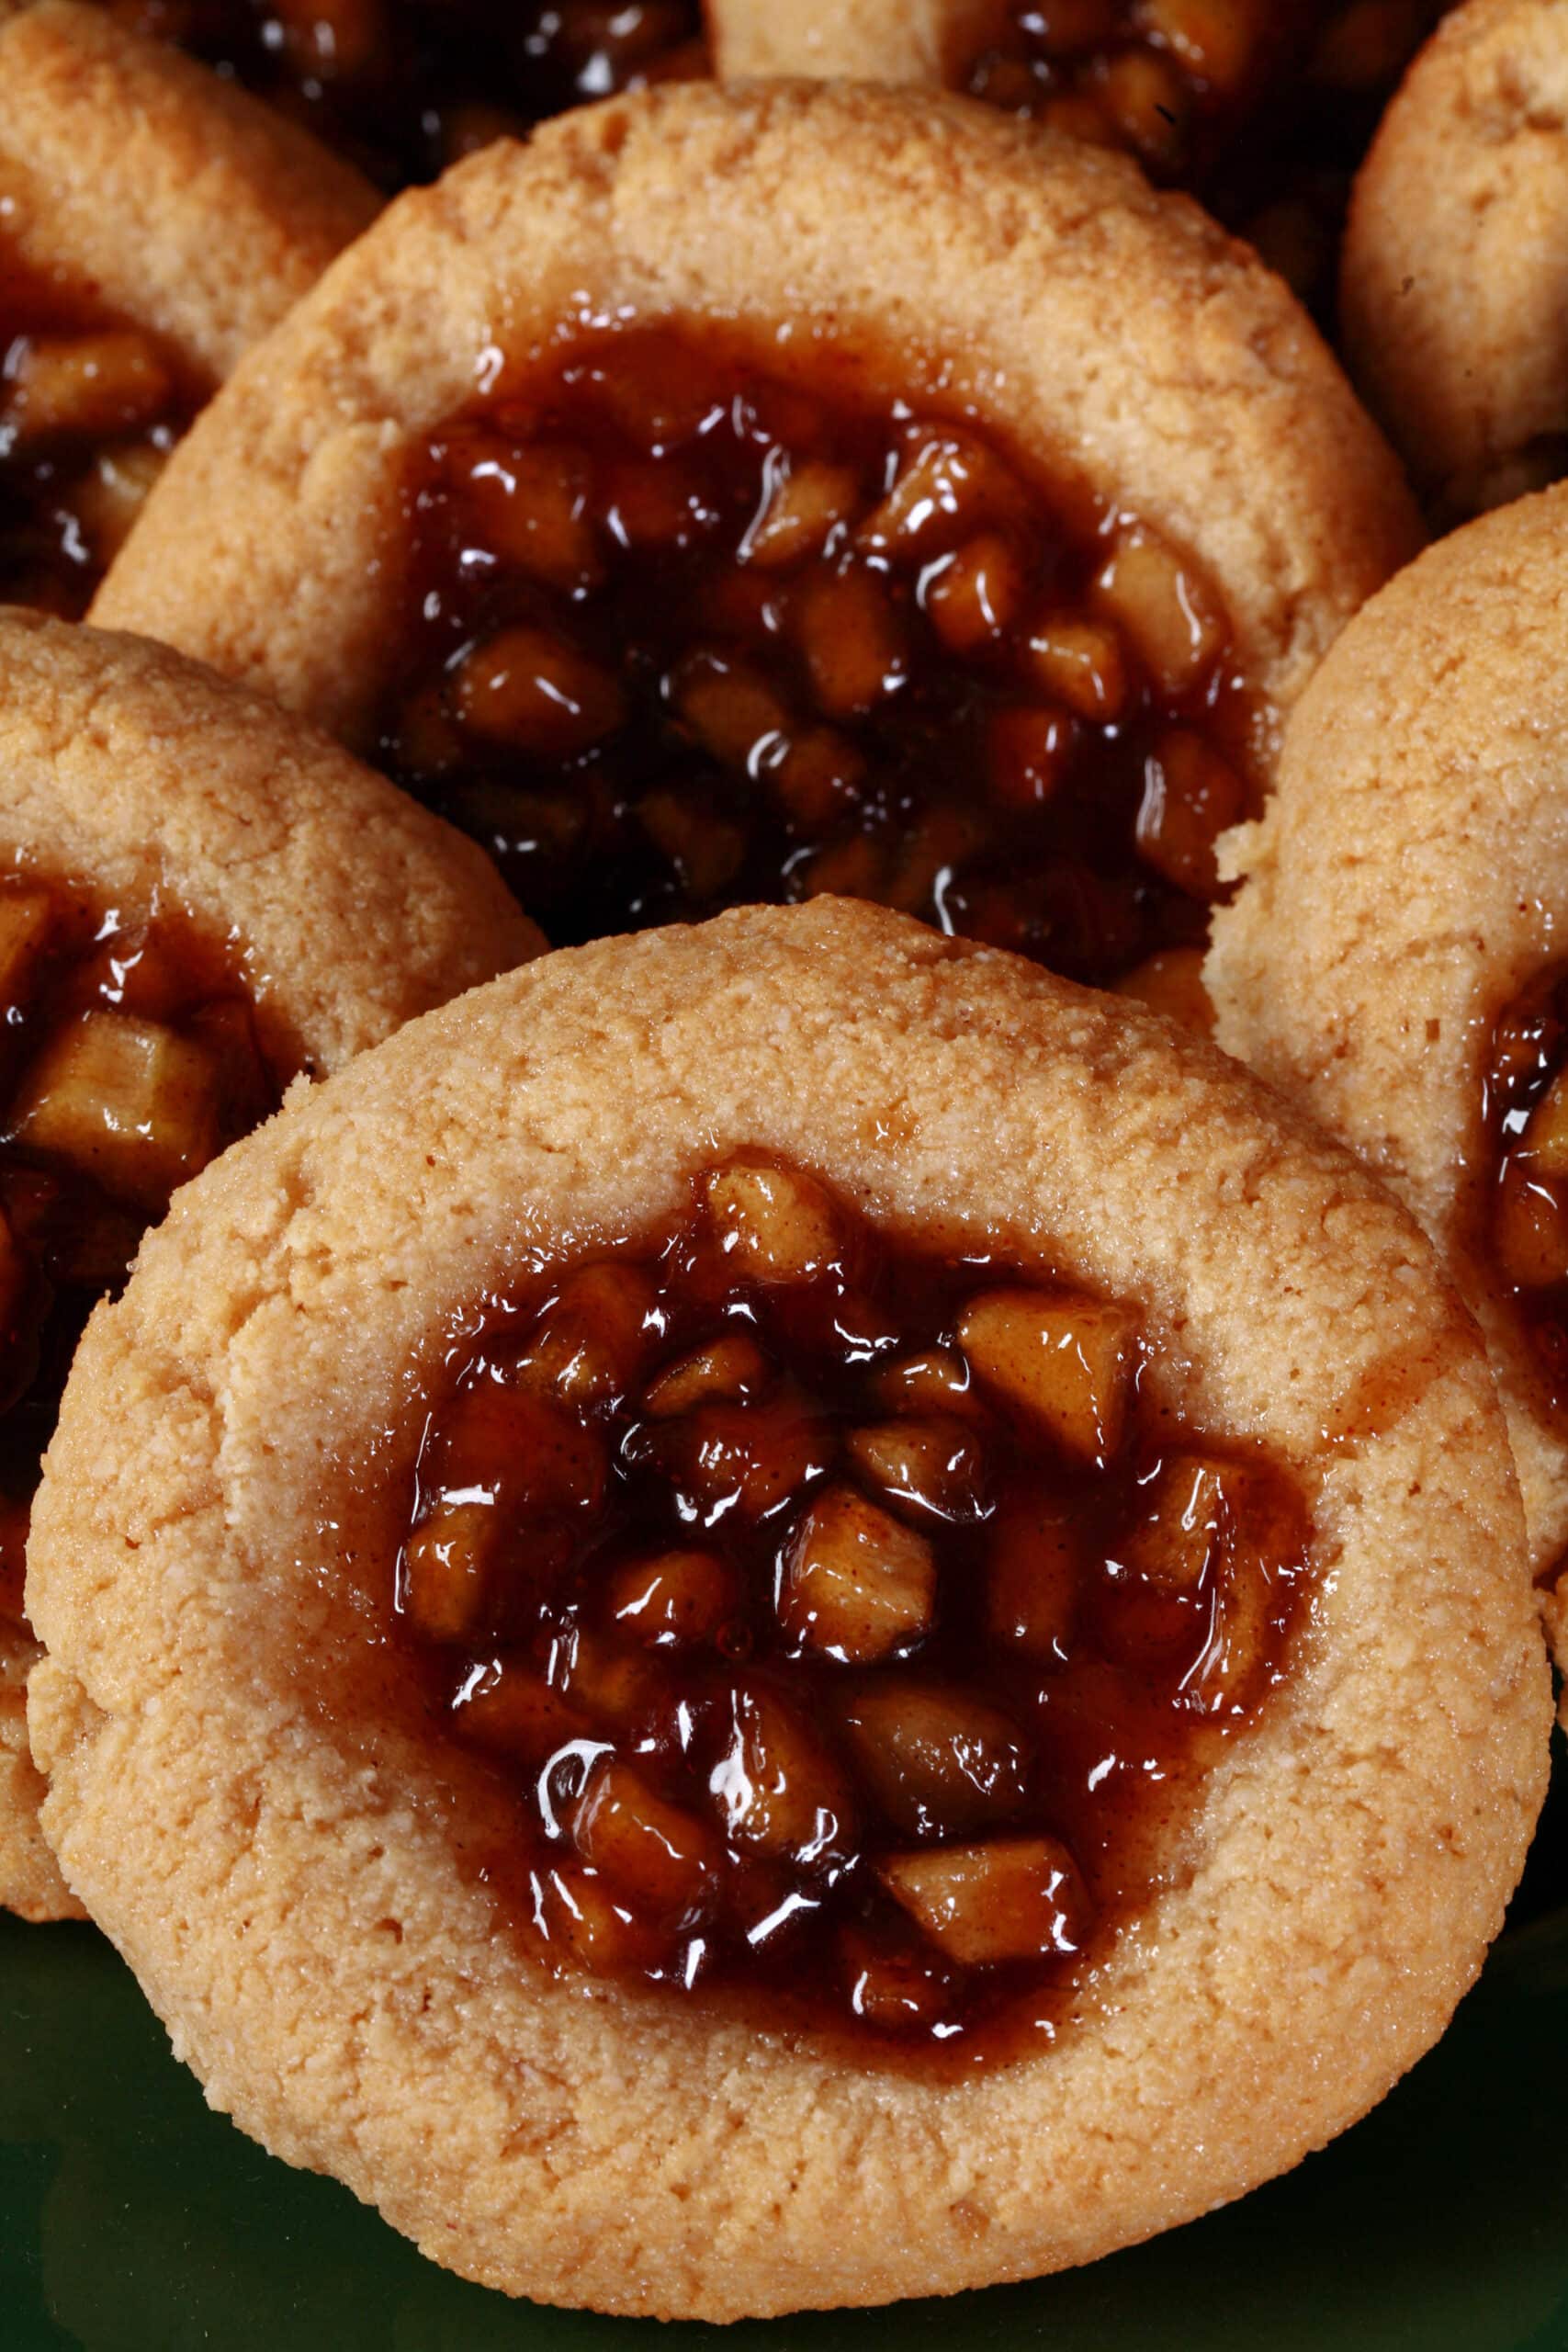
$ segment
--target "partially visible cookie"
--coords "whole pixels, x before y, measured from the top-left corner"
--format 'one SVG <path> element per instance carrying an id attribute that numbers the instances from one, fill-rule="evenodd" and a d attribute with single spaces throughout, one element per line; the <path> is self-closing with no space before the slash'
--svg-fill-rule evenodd
<path id="1" fill-rule="evenodd" d="M 1364 1169 L 1229 1061 L 1145 1012 L 878 910 L 828 900 L 558 953 L 401 1033 L 245 1141 L 186 1192 L 83 1345 L 40 1494 L 28 1592 L 51 1648 L 28 1695 L 51 1839 L 217 2105 L 288 2161 L 335 2173 L 443 2263 L 513 2293 L 624 2312 L 719 2319 L 960 2289 L 1083 2261 L 1239 2195 L 1360 2114 L 1439 2032 L 1501 1920 L 1545 1783 L 1550 1696 L 1506 1439 L 1480 1339 L 1414 1223 Z M 1208 1744 L 1194 1814 L 1164 1781 L 1118 1792 L 1153 1843 L 1138 1892 L 1039 1838 L 1031 1777 L 1101 1758 L 1106 1712 L 1192 1658 L 1175 1712 Z M 1190 1445 L 1151 1586 L 1126 1544 L 1087 1551 L 1081 1604 L 1063 1615 L 1061 1575 L 1103 1464 L 1121 1459 L 1134 1354 L 1148 1443 Z M 882 1986 L 883 2024 L 849 2039 L 705 1974 L 706 1939 L 737 1940 L 728 1889 L 755 1903 L 814 1988 Z M 1286 1561 L 1205 1499 L 1234 1477 L 1292 1494 L 1306 1586 L 1289 1642 L 1246 1707 L 1198 1695 L 1257 1641 Z M 1058 2004 L 986 2064 L 945 2064 L 925 2001 L 947 1998 L 944 1965 L 1051 1972 Z M 1002 1639 L 1041 1643 L 981 1682 L 925 1645 L 932 1550 L 964 1562 L 959 1645 L 988 1590 Z M 998 1591 L 999 1395 L 1077 1515 L 1031 1517 Z M 969 1301 L 943 1345 L 909 1362 L 886 1332 L 933 1279 Z M 675 1468 L 682 1548 L 652 1563 L 624 1525 L 660 1464 Z M 846 1385 L 882 1382 L 881 1425 L 826 1421 L 810 1388 L 825 1335 Z M 858 1819 L 862 1851 L 837 1900 L 860 1957 L 810 1939 Z M 845 1220 L 886 1250 L 936 1254 L 891 1303 Z M 576 1629 L 547 1636 L 551 1600 L 572 1574 L 598 1580 Z M 927 1923 L 911 1947 L 869 1897 L 885 1873 Z M 769 1648 L 773 1534 L 795 1644 Z M 648 1982 L 649 1939 L 685 1930 L 680 1965 Z M 735 1292 L 725 1345 L 685 1351 Z M 434 1462 L 424 1433 L 450 1408 L 453 1442 Z M 708 1241 L 669 1238 L 705 1200 Z"/>
<path id="2" fill-rule="evenodd" d="M 299 129 L 177 53 L 124 29 L 107 11 L 70 0 L 39 0 L 0 15 L 0 338 L 9 353 L 0 396 L 0 599 L 46 602 L 79 612 L 173 439 L 243 351 L 281 317 L 377 210 L 372 188 Z"/>
<path id="3" fill-rule="evenodd" d="M 1560 1234 L 1545 1117 L 1563 1038 L 1553 987 L 1568 907 L 1568 489 L 1554 489 L 1475 522 L 1427 552 L 1376 597 L 1346 632 L 1300 704 L 1287 734 L 1276 797 L 1262 821 L 1234 837 L 1224 854 L 1244 887 L 1216 918 L 1205 976 L 1217 1007 L 1219 1041 L 1304 1103 L 1403 1195 L 1443 1251 L 1487 1332 L 1518 1462 L 1536 1572 L 1547 1575 L 1568 1543 L 1568 1422 L 1563 1412 L 1561 1329 L 1568 1272 L 1568 1227 Z"/>
<path id="4" fill-rule="evenodd" d="M 0 1904 L 37 1918 L 77 1911 L 36 1828 L 41 1786 L 26 1752 L 24 1675 L 39 1652 L 21 1615 L 21 1560 L 31 1487 L 76 1329 L 180 1177 L 272 1106 L 295 1073 L 333 1069 L 414 1015 L 533 954 L 541 944 L 478 852 L 303 724 L 162 648 L 15 611 L 0 611 L 0 955 L 6 1140 L 0 1147 L 0 1309 L 7 1327 L 7 1368 L 0 1425 Z"/>
<path id="5" fill-rule="evenodd" d="M 1568 11 L 1562 0 L 1472 0 L 1450 14 L 1419 57 L 1390 107 L 1356 185 L 1342 261 L 1340 323 L 1349 368 L 1435 516 L 1450 523 L 1543 485 L 1568 469 L 1568 311 L 1563 255 L 1568 238 Z"/>

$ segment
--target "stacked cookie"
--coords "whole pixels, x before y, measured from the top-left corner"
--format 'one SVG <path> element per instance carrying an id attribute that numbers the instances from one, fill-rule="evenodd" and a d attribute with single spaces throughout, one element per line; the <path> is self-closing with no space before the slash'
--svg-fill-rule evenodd
<path id="1" fill-rule="evenodd" d="M 716 67 L 815 79 L 709 82 L 694 11 L 552 9 L 525 36 L 485 12 L 313 11 L 254 48 L 247 11 L 190 13 L 184 57 L 71 0 L 39 0 L 0 25 L 4 256 L 0 545 L 14 595 L 89 615 L 2 619 L 0 962 L 11 1041 L 0 1181 L 16 1366 L 4 1460 L 1 1899 L 36 1917 L 85 1908 L 125 1954 L 213 2100 L 287 2160 L 334 2173 L 452 2268 L 542 2300 L 710 2319 L 948 2290 L 1078 2263 L 1241 2194 L 1361 2115 L 1440 2032 L 1500 1926 L 1543 1794 L 1551 1691 L 1533 1578 L 1563 1544 L 1557 1359 L 1567 1343 L 1568 1147 L 1559 1148 L 1553 494 L 1418 556 L 1424 526 L 1396 461 L 1298 299 L 1182 185 L 1327 297 L 1354 112 L 1325 139 L 1311 92 L 1356 90 L 1367 130 L 1415 32 L 1412 12 L 1134 6 L 709 10 Z M 1353 349 L 1402 447 L 1424 430 L 1376 358 L 1371 193 L 1430 59 L 1391 111 L 1346 244 Z M 73 172 L 126 103 L 160 163 L 117 144 L 148 232 L 117 276 Z M 1461 453 L 1421 469 L 1445 501 L 1498 469 Z"/>

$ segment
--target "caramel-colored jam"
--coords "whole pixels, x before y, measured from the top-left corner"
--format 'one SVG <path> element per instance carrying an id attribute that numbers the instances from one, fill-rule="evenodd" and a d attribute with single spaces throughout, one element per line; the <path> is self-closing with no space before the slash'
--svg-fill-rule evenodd
<path id="1" fill-rule="evenodd" d="M 1497 1171 L 1491 1196 L 1490 1245 L 1531 1347 L 1546 1395 L 1556 1410 L 1568 1412 L 1568 965 L 1555 964 L 1543 970 L 1499 1015 L 1494 1032 L 1484 1083 L 1483 1122 Z"/>
<path id="2" fill-rule="evenodd" d="M 525 1945 L 544 1965 L 693 1991 L 759 2022 L 846 2034 L 862 2048 L 990 2061 L 1040 2044 L 1119 1926 L 1185 1866 L 1184 1833 L 1207 1764 L 1250 1723 L 1284 1674 L 1305 1588 L 1308 1520 L 1293 1484 L 1258 1453 L 1192 1430 L 1147 1394 L 1148 1351 L 1134 1310 L 991 1260 L 953 1261 L 880 1236 L 816 1178 L 766 1157 L 739 1156 L 696 1177 L 691 1213 L 669 1236 L 537 1275 L 468 1326 L 433 1401 L 397 1582 L 397 1608 L 436 1722 L 511 1786 L 516 1849 L 489 1870 Z"/>
<path id="3" fill-rule="evenodd" d="M 176 44 L 291 116 L 389 191 L 438 175 L 449 164 L 502 135 L 524 135 L 535 122 L 579 104 L 662 80 L 706 73 L 699 0 L 109 0 L 114 15 L 138 31 Z"/>
<path id="4" fill-rule="evenodd" d="M 1000 35 L 976 56 L 964 78 L 970 92 L 990 103 L 1134 154 L 1156 183 L 1193 189 L 1227 225 L 1247 235 L 1317 310 L 1330 307 L 1335 257 L 1351 177 L 1404 68 L 1444 11 L 1439 0 L 1015 0 Z"/>
<path id="5" fill-rule="evenodd" d="M 0 1313 L 5 1333 L 0 1380 L 0 1613 L 20 1619 L 23 1558 L 30 1501 L 77 1340 L 92 1306 L 120 1285 L 144 1230 L 164 1214 L 172 1190 L 277 1106 L 281 1092 L 231 959 L 171 910 L 131 923 L 85 888 L 15 866 L 0 878 Z"/>
<path id="6" fill-rule="evenodd" d="M 1247 763 L 1252 719 L 1219 597 L 1196 566 L 1131 516 L 1095 514 L 1011 457 L 966 417 L 855 396 L 819 353 L 810 390 L 671 328 L 584 336 L 516 397 L 494 397 L 435 432 L 411 468 L 407 641 L 396 661 L 377 755 L 392 775 L 480 840 L 551 940 L 559 944 L 751 903 L 834 892 L 873 899 L 1101 983 L 1178 950 L 1195 962 L 1216 889 L 1215 837 L 1255 806 Z"/>
<path id="7" fill-rule="evenodd" d="M 104 312 L 83 290 L 23 269 L 0 247 L 0 602 L 34 605 L 70 618 L 80 618 L 178 437 L 200 405 L 203 392 L 160 338 Z"/>

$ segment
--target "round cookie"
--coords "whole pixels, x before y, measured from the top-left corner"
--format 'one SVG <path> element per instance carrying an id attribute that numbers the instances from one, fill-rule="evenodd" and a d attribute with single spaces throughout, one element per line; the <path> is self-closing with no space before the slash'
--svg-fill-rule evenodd
<path id="1" fill-rule="evenodd" d="M 0 335 L 10 347 L 0 402 L 0 506 L 8 542 L 19 537 L 35 500 L 42 536 L 67 534 L 62 571 L 78 613 L 169 439 L 250 345 L 272 327 L 376 212 L 375 192 L 301 130 L 178 54 L 124 29 L 106 9 L 66 0 L 0 9 Z M 24 576 L 8 547 L 0 591 L 17 599 Z M 26 341 L 40 322 L 46 347 L 39 368 Z M 73 344 L 98 328 L 111 331 L 105 347 Z M 90 459 L 107 452 L 110 478 L 96 481 Z M 28 472 L 36 450 L 43 467 L 35 487 Z"/>
<path id="2" fill-rule="evenodd" d="M 17 611 L 0 611 L 0 852 L 6 863 L 85 887 L 112 902 L 127 928 L 169 903 L 212 942 L 228 942 L 274 1066 L 283 1073 L 333 1069 L 415 1015 L 536 952 L 542 944 L 477 851 L 298 720 L 161 648 Z M 39 1652 L 25 1626 L 0 1611 L 0 1903 L 34 1918 L 78 1911 L 37 1830 L 41 1785 L 27 1754 L 24 1677 Z"/>
<path id="3" fill-rule="evenodd" d="M 1568 360 L 1561 258 L 1568 225 L 1568 10 L 1557 0 L 1472 0 L 1451 13 L 1420 55 L 1389 109 L 1356 185 L 1342 260 L 1340 323 L 1350 372 L 1407 463 L 1416 486 L 1436 517 L 1450 523 L 1544 484 L 1568 466 L 1568 408 L 1562 385 Z"/>
<path id="4" fill-rule="evenodd" d="M 897 386 L 942 389 L 1009 442 L 1033 450 L 1096 501 L 1125 504 L 1200 559 L 1228 601 L 1243 659 L 1273 712 L 1290 705 L 1344 620 L 1417 542 L 1417 527 L 1396 472 L 1320 343 L 1277 282 L 1190 207 L 1151 195 L 1131 164 L 948 100 L 863 88 L 788 86 L 726 92 L 694 84 L 583 109 L 543 129 L 525 150 L 502 142 L 448 174 L 438 193 L 406 196 L 249 363 L 186 442 L 101 591 L 96 617 L 164 638 L 354 738 L 373 708 L 399 605 L 401 461 L 409 443 L 463 404 L 505 354 L 540 353 L 584 311 L 724 322 L 777 354 L 820 337 L 863 347 Z M 852 245 L 840 234 L 847 207 L 859 225 Z"/>
<path id="5" fill-rule="evenodd" d="M 32 1738 L 51 1777 L 47 1832 L 218 2105 L 290 2162 L 335 2172 L 444 2264 L 514 2293 L 614 2311 L 720 2319 L 953 2290 L 1078 2262 L 1204 2211 L 1293 2162 L 1364 2110 L 1438 2033 L 1498 1925 L 1541 1796 L 1551 1702 L 1506 1439 L 1482 1346 L 1416 1227 L 1365 1170 L 1212 1050 L 1145 1013 L 876 910 L 827 901 L 558 954 L 406 1031 L 242 1145 L 186 1192 L 84 1345 L 39 1500 L 28 1595 L 51 1651 L 30 1687 Z M 1270 1450 L 1311 1497 L 1317 1587 L 1300 1650 L 1256 1724 L 1211 1775 L 1187 1868 L 1119 1938 L 1045 2054 L 949 2081 L 863 2065 L 673 1996 L 547 1975 L 514 1947 L 473 1863 L 489 1851 L 488 1780 L 440 1750 L 391 1670 L 366 1689 L 364 1637 L 396 1552 L 431 1377 L 477 1301 L 544 1256 L 660 1227 L 702 1166 L 736 1148 L 784 1155 L 834 1183 L 875 1226 L 1057 1272 L 1143 1308 L 1158 1397 Z"/>
<path id="6" fill-rule="evenodd" d="M 1260 823 L 1231 837 L 1227 861 L 1245 884 L 1216 919 L 1205 976 L 1217 1008 L 1219 1041 L 1301 1101 L 1400 1193 L 1444 1253 L 1487 1334 L 1514 1441 L 1536 1569 L 1544 1574 L 1568 1542 L 1568 1438 L 1541 1396 L 1540 1378 L 1487 1237 L 1498 1146 L 1483 1130 L 1483 1098 L 1497 1016 L 1557 956 L 1568 906 L 1568 703 L 1561 655 L 1568 616 L 1568 491 L 1556 489 L 1497 511 L 1429 550 L 1375 598 L 1347 631 L 1300 705 L 1288 731 L 1275 800 Z"/>

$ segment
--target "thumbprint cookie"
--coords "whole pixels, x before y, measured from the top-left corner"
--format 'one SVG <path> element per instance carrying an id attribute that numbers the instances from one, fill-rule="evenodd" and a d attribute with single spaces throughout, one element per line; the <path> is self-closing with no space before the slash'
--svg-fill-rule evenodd
<path id="1" fill-rule="evenodd" d="M 1416 1225 L 1370 1173 L 1213 1047 L 1143 1009 L 865 904 L 824 899 L 560 952 L 428 1016 L 297 1102 L 186 1188 L 79 1350 L 35 1512 L 28 1594 L 49 1651 L 28 1690 L 49 1838 L 217 2105 L 288 2161 L 336 2174 L 444 2265 L 510 2292 L 608 2311 L 717 2320 L 951 2290 L 1077 2263 L 1201 2212 L 1280 2171 L 1362 2113 L 1439 2032 L 1497 1928 L 1542 1794 L 1551 1702 L 1506 1433 L 1480 1336 Z"/>
<path id="2" fill-rule="evenodd" d="M 580 110 L 402 198 L 239 372 L 181 448 L 99 594 L 97 616 L 166 639 L 310 714 L 479 840 L 558 945 L 749 903 L 836 893 L 874 899 L 1097 983 L 1190 980 L 1216 887 L 1213 841 L 1266 790 L 1280 718 L 1345 620 L 1417 542 L 1417 523 L 1392 458 L 1286 289 L 1187 202 L 1155 195 L 1126 160 L 942 96 L 801 84 L 728 90 L 694 83 Z"/>
<path id="3" fill-rule="evenodd" d="M 41 1784 L 27 1753 L 23 1684 L 39 1649 L 27 1620 L 23 1579 L 30 1502 L 77 1337 L 96 1300 L 120 1286 L 144 1230 L 163 1215 L 172 1191 L 275 1109 L 293 1076 L 333 1069 L 414 1015 L 522 959 L 540 944 L 474 848 L 301 723 L 161 649 L 16 610 L 0 611 L 0 1309 L 6 1331 L 0 1412 L 0 1903 L 37 1919 L 77 1909 L 37 1830 Z"/>
<path id="4" fill-rule="evenodd" d="M 281 317 L 377 209 L 373 191 L 306 134 L 172 51 L 136 38 L 102 10 L 70 0 L 39 0 L 36 6 L 0 8 L 0 599 L 78 617 L 176 439 L 243 351 Z"/>

